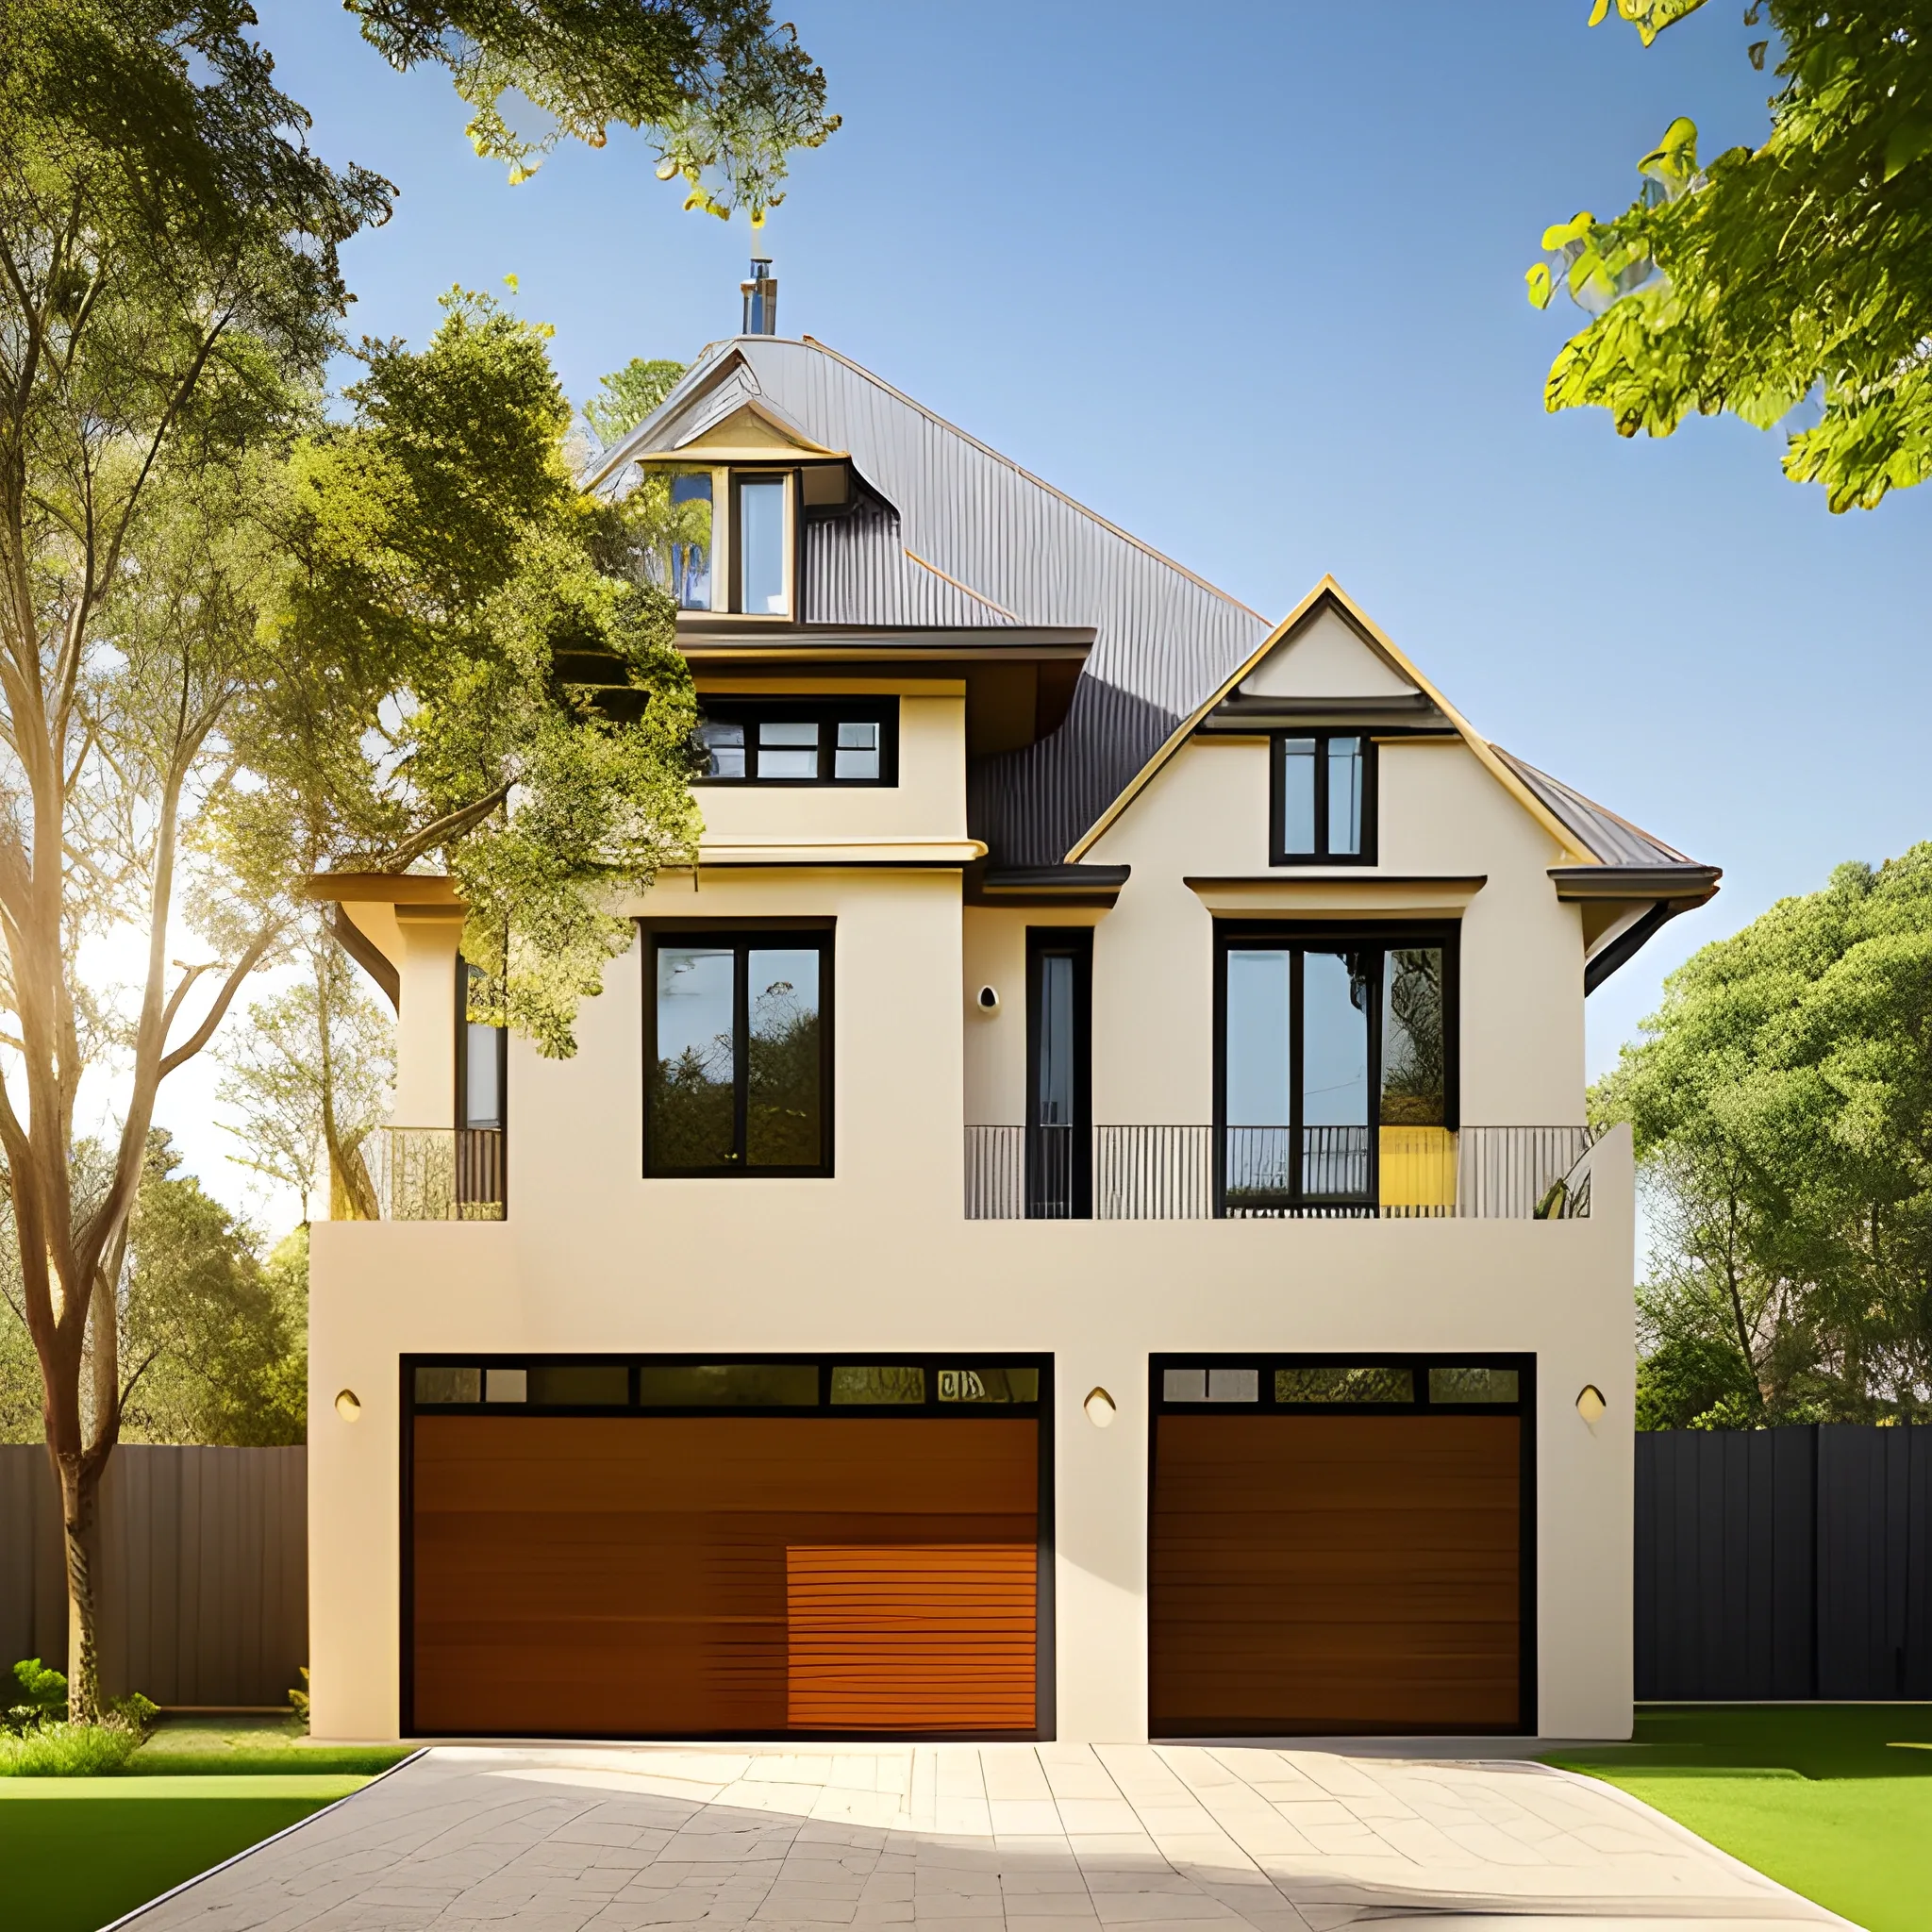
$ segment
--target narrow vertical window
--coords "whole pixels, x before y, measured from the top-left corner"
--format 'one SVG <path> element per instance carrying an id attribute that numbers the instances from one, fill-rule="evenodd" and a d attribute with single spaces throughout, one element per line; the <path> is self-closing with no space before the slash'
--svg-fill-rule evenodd
<path id="1" fill-rule="evenodd" d="M 741 608 L 746 613 L 783 614 L 788 610 L 787 500 L 790 491 L 789 477 L 746 479 L 739 485 L 739 524 L 738 534 Z"/>
<path id="2" fill-rule="evenodd" d="M 478 969 L 459 959 L 458 969 L 459 1051 L 458 1124 L 466 1128 L 501 1128 L 505 1123 L 504 1110 L 507 1029 L 470 1019 L 469 1012 L 471 985 L 483 976 Z"/>
<path id="3" fill-rule="evenodd" d="M 748 985 L 747 1098 L 745 1157 L 748 1167 L 814 1168 L 823 1163 L 822 1059 L 820 1035 L 820 952 L 815 948 L 750 948 L 746 955 Z"/>
<path id="4" fill-rule="evenodd" d="M 1316 852 L 1317 740 L 1290 738 L 1282 741 L 1280 758 L 1280 813 L 1279 835 L 1282 849 L 1289 854 L 1312 854 Z"/>
<path id="5" fill-rule="evenodd" d="M 1091 1212 L 1091 929 L 1035 929 L 1028 932 L 1028 1010 L 1027 1213 L 1031 1218 L 1083 1218 Z"/>
<path id="6" fill-rule="evenodd" d="M 1291 1191 L 1292 1037 L 1295 955 L 1287 949 L 1231 947 L 1225 957 L 1224 1028 L 1224 1158 L 1225 1196 L 1230 1207 L 1268 1205 L 1287 1199 Z"/>
<path id="7" fill-rule="evenodd" d="M 1362 849 L 1362 812 L 1363 795 L 1362 740 L 1352 737 L 1335 737 L 1327 740 L 1327 853 L 1332 857 L 1357 857 Z"/>
<path id="8" fill-rule="evenodd" d="M 1354 952 L 1309 951 L 1302 954 L 1299 1191 L 1305 1201 L 1357 1201 L 1369 1198 L 1372 1174 L 1369 1120 L 1370 1008 L 1372 984 L 1366 956 Z"/>
<path id="9" fill-rule="evenodd" d="M 1379 1123 L 1386 1126 L 1443 1126 L 1447 1121 L 1447 1043 L 1445 1019 L 1443 953 L 1440 947 L 1392 949 L 1384 956 L 1382 1023 L 1383 1039 Z"/>
<path id="10" fill-rule="evenodd" d="M 712 546 L 713 482 L 708 472 L 688 472 L 671 478 L 670 502 L 673 510 L 670 553 L 672 589 L 679 609 L 707 610 L 711 608 L 710 558 Z"/>
<path id="11" fill-rule="evenodd" d="M 1359 734 L 1279 735 L 1274 741 L 1272 764 L 1273 864 L 1373 864 L 1375 857 L 1375 757 L 1374 741 Z"/>

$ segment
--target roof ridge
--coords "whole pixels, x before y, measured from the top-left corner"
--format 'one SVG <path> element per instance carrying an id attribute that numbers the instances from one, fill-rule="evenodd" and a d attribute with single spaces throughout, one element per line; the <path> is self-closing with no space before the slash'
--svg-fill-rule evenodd
<path id="1" fill-rule="evenodd" d="M 1109 520 L 919 402 L 851 358 L 808 335 L 797 339 L 802 344 L 841 364 L 941 428 L 1003 466 L 1101 528 L 1224 602 L 1265 625 L 1268 621 L 1262 614 Z"/>
<path id="2" fill-rule="evenodd" d="M 1521 771 L 1529 774 L 1571 796 L 1681 863 L 1692 865 L 1700 863 L 1678 849 L 1564 781 L 1536 767 L 1491 741 L 1491 749 Z"/>

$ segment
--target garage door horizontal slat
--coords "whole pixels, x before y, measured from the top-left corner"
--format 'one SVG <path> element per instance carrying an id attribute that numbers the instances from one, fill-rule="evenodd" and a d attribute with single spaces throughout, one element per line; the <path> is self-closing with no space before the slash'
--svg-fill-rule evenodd
<path id="1" fill-rule="evenodd" d="M 1214 1416 L 1163 1413 L 1157 1424 L 1150 1585 L 1150 1718 L 1157 1735 L 1194 1736 L 1510 1728 L 1521 1721 L 1521 1420 L 1515 1416 Z"/>
<path id="2" fill-rule="evenodd" d="M 1038 1424 L 1033 1419 L 417 1417 L 413 1473 L 413 1722 L 424 1733 L 638 1735 L 717 1732 L 1031 1730 L 1035 1724 Z"/>

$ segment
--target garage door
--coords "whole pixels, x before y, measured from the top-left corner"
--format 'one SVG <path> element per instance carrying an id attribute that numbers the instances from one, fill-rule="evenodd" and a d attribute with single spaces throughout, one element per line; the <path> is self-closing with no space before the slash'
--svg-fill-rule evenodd
<path id="1" fill-rule="evenodd" d="M 1036 1358 L 971 1361 L 489 1360 L 406 1364 L 408 1405 L 406 1729 L 412 1735 L 512 1736 L 1037 1735 L 1046 1731 L 1040 1677 L 1046 1363 Z"/>
<path id="2" fill-rule="evenodd" d="M 1528 1548 L 1533 1362 L 1527 1358 L 1156 1358 L 1150 1576 L 1150 1724 L 1155 1737 L 1529 1732 L 1533 1727 Z"/>

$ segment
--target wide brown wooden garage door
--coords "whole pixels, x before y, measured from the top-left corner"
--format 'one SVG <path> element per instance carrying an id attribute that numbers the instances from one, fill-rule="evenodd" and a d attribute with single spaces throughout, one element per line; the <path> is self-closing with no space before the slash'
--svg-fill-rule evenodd
<path id="1" fill-rule="evenodd" d="M 667 1413 L 645 1376 L 627 1379 L 621 1413 L 541 1404 L 543 1369 L 529 1370 L 514 1412 L 490 1400 L 417 1402 L 411 1418 L 408 1726 L 417 1735 L 1032 1734 L 1041 1727 L 1038 1690 L 1041 1440 L 1037 1369 L 974 1371 L 897 1363 L 844 1371 L 858 1399 L 837 1402 L 832 1365 L 809 1368 L 826 1400 L 793 1400 L 766 1412 Z M 752 1395 L 785 1387 L 760 1363 Z M 483 1366 L 458 1394 L 484 1396 Z"/>
<path id="2" fill-rule="evenodd" d="M 1527 1362 L 1234 1360 L 1157 1361 L 1150 1576 L 1150 1725 L 1156 1737 L 1518 1732 L 1531 1729 L 1524 1529 L 1530 1366 Z"/>

